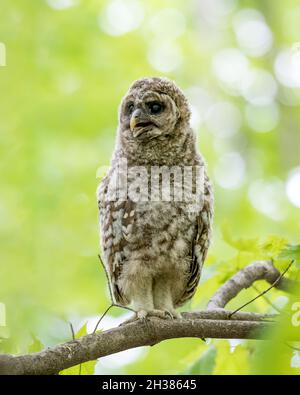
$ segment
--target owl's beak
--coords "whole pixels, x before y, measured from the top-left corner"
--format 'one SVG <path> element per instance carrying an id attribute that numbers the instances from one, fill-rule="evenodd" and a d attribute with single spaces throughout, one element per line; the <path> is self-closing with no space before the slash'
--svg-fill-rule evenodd
<path id="1" fill-rule="evenodd" d="M 140 109 L 136 109 L 133 113 L 130 120 L 130 128 L 132 132 L 140 121 L 142 116 L 142 111 Z"/>
<path id="2" fill-rule="evenodd" d="M 149 120 L 146 116 L 142 111 L 141 109 L 136 109 L 133 113 L 130 120 L 130 128 L 132 132 L 136 129 L 142 129 L 153 124 L 153 123 L 149 121 Z"/>
<path id="3" fill-rule="evenodd" d="M 132 132 L 136 126 L 138 122 L 138 121 L 135 117 L 131 117 L 130 122 L 130 128 Z"/>

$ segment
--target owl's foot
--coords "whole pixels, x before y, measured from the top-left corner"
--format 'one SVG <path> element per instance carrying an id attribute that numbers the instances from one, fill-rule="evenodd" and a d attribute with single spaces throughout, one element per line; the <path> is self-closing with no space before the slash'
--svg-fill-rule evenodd
<path id="1" fill-rule="evenodd" d="M 169 311 L 165 310 L 155 309 L 151 311 L 149 311 L 148 316 L 151 317 L 155 317 L 163 319 L 173 318 Z"/>
<path id="2" fill-rule="evenodd" d="M 174 309 L 169 309 L 171 310 L 166 310 L 166 312 L 172 320 L 173 319 L 182 319 L 182 317 L 180 313 Z"/>
<path id="3" fill-rule="evenodd" d="M 153 310 L 148 311 L 144 310 L 141 310 L 137 312 L 137 318 L 140 319 L 144 320 L 147 318 L 154 317 L 164 319 L 177 319 L 181 318 L 181 315 L 174 309 L 169 310 L 165 309 L 155 309 Z"/>
<path id="4" fill-rule="evenodd" d="M 138 320 L 146 321 L 146 316 L 147 318 L 148 312 L 145 310 L 140 310 L 136 312 L 135 312 L 133 316 L 121 323 L 120 326 L 121 326 L 134 322 Z"/>
<path id="5" fill-rule="evenodd" d="M 125 325 L 129 323 L 136 322 L 134 321 L 141 320 L 142 322 L 146 322 L 147 318 L 152 317 L 167 318 L 164 311 L 156 310 L 147 311 L 147 310 L 142 309 L 137 311 L 136 311 L 134 315 L 128 319 L 124 321 L 120 326 Z"/>
<path id="6" fill-rule="evenodd" d="M 163 310 L 157 309 L 146 311 L 148 310 L 141 309 L 136 312 L 133 316 L 126 320 L 120 326 L 140 320 L 144 322 L 149 318 L 152 317 L 156 317 L 162 319 L 182 319 L 181 314 L 174 309 L 170 310 Z"/>

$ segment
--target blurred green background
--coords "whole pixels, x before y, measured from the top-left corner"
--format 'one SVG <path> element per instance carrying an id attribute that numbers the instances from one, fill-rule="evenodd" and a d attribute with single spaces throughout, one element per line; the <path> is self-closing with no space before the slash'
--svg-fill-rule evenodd
<path id="1" fill-rule="evenodd" d="M 276 1 L 210 0 L 46 0 L 1 0 L 0 42 L 6 46 L 6 66 L 0 67 L 0 149 L 1 155 L 0 232 L 0 302 L 6 306 L 6 326 L 0 329 L 0 352 L 22 353 L 71 339 L 69 320 L 77 331 L 87 322 L 81 333 L 92 330 L 99 315 L 110 304 L 104 274 L 98 260 L 98 216 L 95 191 L 105 166 L 109 163 L 114 146 L 118 104 L 132 81 L 142 76 L 163 75 L 175 80 L 189 98 L 193 113 L 192 122 L 198 137 L 198 144 L 206 159 L 215 188 L 215 215 L 214 238 L 201 283 L 194 300 L 183 310 L 204 308 L 215 289 L 239 268 L 260 257 L 276 258 L 285 245 L 299 243 L 300 219 L 300 6 L 297 0 Z M 300 353 L 288 347 L 274 357 L 271 348 L 258 350 L 257 342 L 214 340 L 206 344 L 198 339 L 177 339 L 153 347 L 131 350 L 105 358 L 92 365 L 89 372 L 104 373 L 211 373 L 216 374 L 265 372 L 267 360 L 269 372 L 300 373 Z M 117 309 L 104 319 L 102 329 L 116 325 L 128 314 Z M 286 295 L 272 289 L 268 297 L 279 309 L 290 302 Z M 261 298 L 247 309 L 254 311 L 275 311 L 265 299 Z M 241 294 L 229 307 L 237 307 L 257 293 L 253 289 Z M 278 268 L 284 268 L 286 260 L 278 259 Z M 267 284 L 256 285 L 261 291 Z"/>

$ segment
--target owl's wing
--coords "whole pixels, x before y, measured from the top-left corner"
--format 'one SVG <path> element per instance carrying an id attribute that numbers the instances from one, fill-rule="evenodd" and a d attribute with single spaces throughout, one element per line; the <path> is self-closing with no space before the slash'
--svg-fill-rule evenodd
<path id="1" fill-rule="evenodd" d="M 204 201 L 203 206 L 197 217 L 197 220 L 195 226 L 195 232 L 191 248 L 191 262 L 189 270 L 188 279 L 185 291 L 177 305 L 181 305 L 193 297 L 196 291 L 200 278 L 202 269 L 208 250 L 211 237 L 211 231 L 213 212 L 213 196 L 212 187 L 206 174 L 205 176 Z"/>
<path id="2" fill-rule="evenodd" d="M 135 203 L 130 200 L 111 201 L 107 197 L 109 182 L 109 177 L 106 177 L 101 183 L 98 189 L 98 204 L 100 215 L 100 223 L 101 239 L 105 266 L 110 279 L 112 292 L 116 302 L 125 305 L 129 303 L 121 292 L 118 286 L 117 281 L 121 274 L 123 265 L 127 263 L 124 258 L 124 249 L 131 234 L 134 221 L 135 207 Z"/>

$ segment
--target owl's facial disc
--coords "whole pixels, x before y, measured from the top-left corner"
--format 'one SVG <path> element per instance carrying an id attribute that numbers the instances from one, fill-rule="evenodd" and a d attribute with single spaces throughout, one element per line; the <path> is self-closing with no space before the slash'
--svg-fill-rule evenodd
<path id="1" fill-rule="evenodd" d="M 132 137 L 139 140 L 149 140 L 164 135 L 169 135 L 172 131 L 178 118 L 178 110 L 173 100 L 168 95 L 153 91 L 147 91 L 145 92 L 140 92 L 136 95 L 131 95 L 126 98 L 123 108 L 124 120 L 127 125 Z"/>

